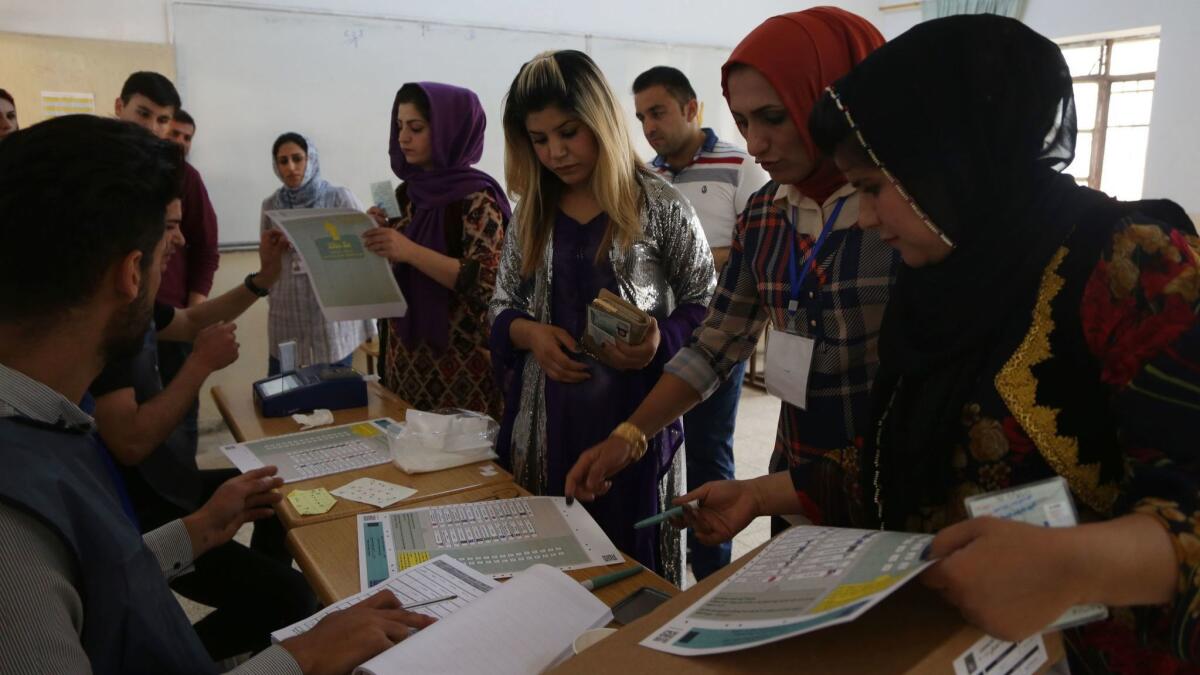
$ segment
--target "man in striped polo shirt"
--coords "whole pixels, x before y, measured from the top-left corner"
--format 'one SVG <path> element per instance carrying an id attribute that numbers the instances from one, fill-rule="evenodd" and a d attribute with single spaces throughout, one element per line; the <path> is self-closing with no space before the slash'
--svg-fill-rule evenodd
<path id="1" fill-rule="evenodd" d="M 746 152 L 718 138 L 712 129 L 700 127 L 699 104 L 694 90 L 682 71 L 666 66 L 656 66 L 638 76 L 633 84 L 636 112 L 647 140 L 657 153 L 650 167 L 688 198 L 698 215 L 719 272 L 728 258 L 737 219 L 752 194 L 768 181 L 767 175 Z M 732 438 L 745 367 L 744 361 L 736 366 L 728 379 L 714 394 L 684 415 L 688 491 L 707 482 L 734 478 Z M 689 531 L 690 561 L 696 580 L 702 579 L 730 562 L 731 543 L 708 547 L 694 542 Z"/>

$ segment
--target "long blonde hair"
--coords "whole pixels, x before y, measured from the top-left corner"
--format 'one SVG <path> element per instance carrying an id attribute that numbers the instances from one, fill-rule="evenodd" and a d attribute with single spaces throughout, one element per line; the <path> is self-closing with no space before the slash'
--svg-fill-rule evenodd
<path id="1" fill-rule="evenodd" d="M 598 261 L 605 257 L 614 239 L 626 251 L 643 236 L 640 212 L 645 193 L 637 176 L 644 168 L 638 158 L 626 125 L 624 114 L 602 72 L 586 54 L 573 50 L 543 52 L 522 66 L 506 95 L 503 122 L 505 137 L 505 174 L 510 196 L 521 202 L 515 214 L 523 257 L 521 276 L 528 278 L 538 269 L 553 226 L 554 216 L 564 188 L 562 181 L 538 160 L 525 123 L 527 116 L 553 106 L 578 117 L 596 137 L 598 158 L 588 186 L 602 210 L 608 215 L 608 226 L 598 254 Z"/>

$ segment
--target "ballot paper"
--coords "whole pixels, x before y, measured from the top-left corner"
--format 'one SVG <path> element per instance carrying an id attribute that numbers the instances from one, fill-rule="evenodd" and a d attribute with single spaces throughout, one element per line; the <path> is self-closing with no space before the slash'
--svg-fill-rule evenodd
<path id="1" fill-rule="evenodd" d="M 376 225 L 365 213 L 349 209 L 292 209 L 267 211 L 265 215 L 272 224 L 284 232 L 292 246 L 292 253 L 300 258 L 323 314 L 328 321 L 366 320 L 404 316 L 407 311 L 407 303 L 397 284 L 388 260 L 366 250 L 361 236 Z"/>
<path id="2" fill-rule="evenodd" d="M 383 582 L 401 570 L 442 554 L 449 555 L 479 572 L 497 578 L 507 577 L 539 563 L 569 570 L 620 563 L 624 558 L 580 502 L 567 506 L 564 498 L 543 496 L 484 501 L 359 515 L 357 522 L 361 591 Z"/>
<path id="3" fill-rule="evenodd" d="M 380 508 L 384 508 L 418 493 L 416 489 L 370 478 L 360 478 L 331 491 L 334 496 L 352 501 L 368 504 Z"/>
<path id="4" fill-rule="evenodd" d="M 572 642 L 584 631 L 607 624 L 612 616 L 609 608 L 578 582 L 557 569 L 544 565 L 536 565 L 518 574 L 508 581 L 361 665 L 354 673 L 368 675 L 460 675 L 464 673 L 486 673 L 490 675 L 527 675 L 544 672 L 570 655 Z"/>
<path id="5" fill-rule="evenodd" d="M 405 569 L 376 588 L 350 596 L 314 614 L 308 618 L 272 633 L 273 641 L 278 642 L 297 636 L 309 630 L 329 613 L 347 608 L 384 590 L 391 591 L 404 607 L 455 595 L 455 599 L 415 608 L 414 612 L 441 619 L 458 610 L 495 588 L 499 583 L 474 571 L 448 556 L 440 556 L 419 565 Z"/>
<path id="6" fill-rule="evenodd" d="M 327 513 L 336 503 L 336 499 L 324 488 L 317 488 L 308 490 L 297 489 L 288 493 L 287 497 L 289 501 L 300 515 L 317 515 Z"/>
<path id="7" fill-rule="evenodd" d="M 1022 522 L 1043 527 L 1070 527 L 1078 524 L 1077 515 L 1067 481 L 1059 475 L 1048 479 L 965 498 L 964 503 L 970 518 L 989 516 Z M 1103 603 L 1072 606 L 1046 630 L 1062 630 L 1108 618 L 1108 608 Z"/>
<path id="8" fill-rule="evenodd" d="M 735 651 L 792 637 L 858 618 L 931 564 L 925 554 L 933 535 L 809 526 L 796 526 L 784 532 L 769 543 L 756 557 L 709 593 L 640 642 L 643 646 L 674 654 L 692 656 Z"/>

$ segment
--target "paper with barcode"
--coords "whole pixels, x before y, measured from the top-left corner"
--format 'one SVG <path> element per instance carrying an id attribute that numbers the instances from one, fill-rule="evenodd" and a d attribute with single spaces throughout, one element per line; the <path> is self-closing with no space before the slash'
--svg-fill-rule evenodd
<path id="1" fill-rule="evenodd" d="M 925 554 L 933 535 L 797 525 L 776 537 L 758 555 L 721 584 L 641 642 L 643 646 L 674 654 L 692 656 L 735 651 L 773 642 L 856 619 L 932 564 Z"/>
<path id="2" fill-rule="evenodd" d="M 507 578 L 538 563 L 569 570 L 621 563 L 625 559 L 580 502 L 567 506 L 563 497 L 544 496 L 494 500 L 358 515 L 357 522 L 361 589 L 365 590 L 383 582 L 402 570 L 440 555 L 448 555 L 478 572 L 496 579 Z"/>
<path id="3" fill-rule="evenodd" d="M 272 633 L 272 641 L 279 642 L 297 636 L 309 630 L 329 613 L 347 608 L 384 590 L 390 591 L 405 607 L 455 595 L 453 599 L 416 608 L 412 611 L 439 619 L 465 606 L 497 586 L 495 581 L 474 571 L 448 556 L 440 556 L 416 566 L 408 568 L 388 579 L 377 588 L 358 593 L 342 600 L 301 621 Z"/>

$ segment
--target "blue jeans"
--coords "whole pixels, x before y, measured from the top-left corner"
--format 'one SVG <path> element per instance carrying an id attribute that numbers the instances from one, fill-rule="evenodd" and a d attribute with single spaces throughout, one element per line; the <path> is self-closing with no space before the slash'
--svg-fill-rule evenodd
<path id="1" fill-rule="evenodd" d="M 735 468 L 733 453 L 733 436 L 746 365 L 745 360 L 735 366 L 728 378 L 714 394 L 684 415 L 684 425 L 686 452 L 687 488 L 691 491 L 710 481 L 733 479 Z M 730 563 L 732 544 L 727 542 L 714 546 L 705 546 L 695 541 L 690 529 L 688 535 L 689 560 L 697 582 Z"/>
<path id="2" fill-rule="evenodd" d="M 273 356 L 269 356 L 269 361 L 268 376 L 272 376 L 280 374 L 281 365 L 278 359 Z M 351 367 L 353 363 L 353 351 L 350 355 L 339 361 L 335 362 L 329 365 Z"/>

